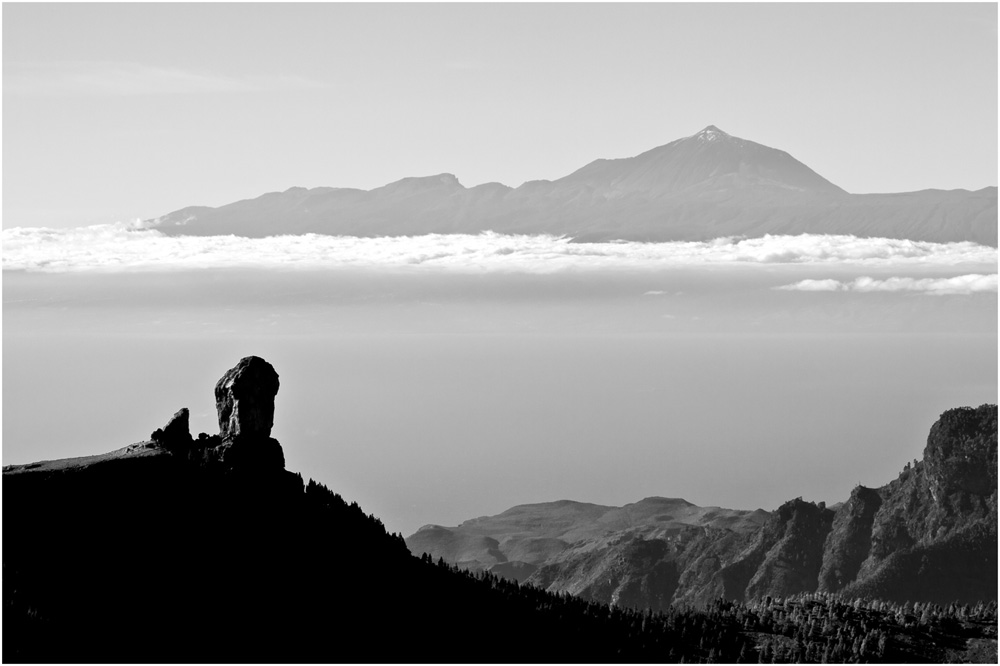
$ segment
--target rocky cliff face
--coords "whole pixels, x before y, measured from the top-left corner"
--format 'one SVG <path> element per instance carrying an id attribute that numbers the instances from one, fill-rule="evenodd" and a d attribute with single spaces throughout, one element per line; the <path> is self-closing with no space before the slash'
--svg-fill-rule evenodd
<path id="1" fill-rule="evenodd" d="M 830 528 L 833 512 L 821 506 L 797 499 L 783 505 L 754 530 L 736 530 L 716 525 L 706 527 L 690 526 L 665 534 L 642 530 L 622 533 L 598 543 L 587 541 L 575 545 L 539 569 L 528 581 L 551 591 L 564 591 L 598 601 L 632 607 L 664 610 L 672 604 L 704 605 L 721 596 L 733 600 L 743 600 L 769 594 L 779 596 L 815 591 L 817 574 L 821 566 L 823 539 Z"/>
<path id="2" fill-rule="evenodd" d="M 679 500 L 652 498 L 631 506 L 628 522 L 615 520 L 625 509 L 598 507 L 585 515 L 603 530 L 592 529 L 581 519 L 558 532 L 562 547 L 530 563 L 538 568 L 526 581 L 546 589 L 625 606 L 662 609 L 672 604 L 704 605 L 719 597 L 739 602 L 765 596 L 784 597 L 803 592 L 835 592 L 903 601 L 917 599 L 946 603 L 958 600 L 976 600 L 996 596 L 997 456 L 997 409 L 995 405 L 946 411 L 931 429 L 922 461 L 904 470 L 898 479 L 876 490 L 859 486 L 837 510 L 796 498 L 769 514 L 732 511 L 724 516 Z M 496 517 L 475 519 L 455 528 L 437 528 L 452 542 L 457 534 L 474 525 L 478 539 L 495 536 L 506 568 L 518 562 L 512 553 L 501 553 L 512 529 L 508 513 L 531 515 L 531 524 L 545 524 L 547 512 L 558 510 L 565 516 L 565 503 L 518 508 Z M 426 531 L 421 538 L 408 540 L 411 550 L 436 546 L 435 534 Z M 535 536 L 518 524 L 518 539 Z"/>
<path id="3" fill-rule="evenodd" d="M 744 598 L 755 598 L 770 595 L 783 597 L 798 593 L 815 591 L 823 556 L 823 545 L 832 523 L 833 513 L 822 505 L 806 502 L 800 498 L 786 503 L 776 511 L 773 520 L 776 526 L 770 531 L 779 537 L 764 554 L 762 561 L 744 591 Z"/>
<path id="4" fill-rule="evenodd" d="M 877 490 L 882 502 L 873 516 L 870 532 L 871 544 L 862 562 L 856 579 L 844 589 L 845 593 L 862 594 L 895 598 L 909 596 L 951 601 L 950 595 L 969 596 L 987 589 L 996 594 L 997 502 L 997 409 L 995 405 L 984 405 L 974 409 L 967 407 L 946 411 L 930 430 L 923 460 L 904 470 L 897 479 Z M 865 535 L 861 529 L 857 538 L 863 541 Z"/>
<path id="5" fill-rule="evenodd" d="M 849 500 L 842 505 L 834 517 L 831 531 L 826 540 L 822 565 L 819 573 L 818 590 L 822 592 L 837 592 L 850 582 L 856 579 L 862 564 L 870 552 L 872 543 L 872 529 L 875 516 L 882 504 L 882 498 L 877 490 L 858 486 L 852 492 Z"/>
<path id="6" fill-rule="evenodd" d="M 947 411 L 932 428 L 924 454 L 925 485 L 932 502 L 926 525 L 912 525 L 918 539 L 939 538 L 974 521 L 990 517 L 996 520 L 998 479 L 997 472 L 997 411 L 986 406 L 977 409 L 965 408 Z"/>

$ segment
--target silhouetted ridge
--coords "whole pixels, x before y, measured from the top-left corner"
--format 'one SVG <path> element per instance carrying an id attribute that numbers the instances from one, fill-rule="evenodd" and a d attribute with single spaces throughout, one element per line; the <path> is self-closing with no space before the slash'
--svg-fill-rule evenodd
<path id="1" fill-rule="evenodd" d="M 3 468 L 3 661 L 56 662 L 678 662 L 991 660 L 996 656 L 996 603 L 970 605 L 892 604 L 848 600 L 834 595 L 802 594 L 737 603 L 716 599 L 700 610 L 676 606 L 657 613 L 626 607 L 645 593 L 640 585 L 627 588 L 616 606 L 544 590 L 487 572 L 470 573 L 424 554 L 412 557 L 401 535 L 387 533 L 381 521 L 323 485 L 287 471 L 258 446 L 269 438 L 278 374 L 262 360 L 250 356 L 224 375 L 217 393 L 222 434 L 190 438 L 187 410 L 180 410 L 153 438 L 101 455 Z M 780 541 L 809 530 L 825 509 L 796 501 L 778 513 Z M 653 540 L 637 538 L 622 545 L 631 557 L 657 557 L 664 547 Z M 608 509 L 595 505 L 556 503 L 574 515 Z M 676 571 L 666 567 L 655 584 L 676 585 Z"/>

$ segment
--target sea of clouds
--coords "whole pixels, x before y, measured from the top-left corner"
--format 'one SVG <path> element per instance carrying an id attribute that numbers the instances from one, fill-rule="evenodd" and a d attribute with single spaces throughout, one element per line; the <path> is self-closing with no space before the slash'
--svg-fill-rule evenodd
<path id="1" fill-rule="evenodd" d="M 311 234 L 252 238 L 229 236 L 166 236 L 157 231 L 126 224 L 108 224 L 64 229 L 21 227 L 3 230 L 2 269 L 35 272 L 93 272 L 168 271 L 211 268 L 320 269 L 356 268 L 469 273 L 502 272 L 543 274 L 565 271 L 614 270 L 657 270 L 698 266 L 796 265 L 822 267 L 845 266 L 884 270 L 965 269 L 970 273 L 954 277 L 873 279 L 868 276 L 845 282 L 831 279 L 801 281 L 778 288 L 803 291 L 914 291 L 932 293 L 968 293 L 997 290 L 997 249 L 970 242 L 942 243 L 835 235 L 768 236 L 750 239 L 724 238 L 701 242 L 626 242 L 576 243 L 567 238 L 547 235 L 504 235 L 488 232 L 477 235 L 435 234 L 407 237 L 362 238 Z"/>
<path id="2" fill-rule="evenodd" d="M 808 279 L 774 288 L 781 290 L 817 292 L 847 291 L 856 292 L 920 292 L 929 294 L 944 295 L 967 294 L 998 291 L 998 274 L 967 274 L 948 278 L 891 277 L 886 279 L 878 279 L 866 276 L 857 278 L 851 281 L 842 281 L 834 279 Z"/>

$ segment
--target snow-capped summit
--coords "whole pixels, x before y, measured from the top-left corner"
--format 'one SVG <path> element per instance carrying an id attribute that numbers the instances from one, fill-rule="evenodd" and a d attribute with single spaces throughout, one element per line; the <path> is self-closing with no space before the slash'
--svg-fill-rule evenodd
<path id="1" fill-rule="evenodd" d="M 713 125 L 709 125 L 695 135 L 694 138 L 705 141 L 714 141 L 721 138 L 730 138 L 730 135 Z"/>

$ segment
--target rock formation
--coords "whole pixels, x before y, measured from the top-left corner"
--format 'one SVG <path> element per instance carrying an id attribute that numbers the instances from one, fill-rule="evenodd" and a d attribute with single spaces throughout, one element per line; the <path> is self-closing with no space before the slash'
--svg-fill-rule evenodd
<path id="1" fill-rule="evenodd" d="M 166 425 L 161 428 L 154 431 L 151 435 L 151 440 L 156 443 L 169 448 L 189 447 L 192 443 L 192 439 L 189 427 L 189 412 L 188 408 L 182 408 L 173 415 Z"/>
<path id="2" fill-rule="evenodd" d="M 776 533 L 779 537 L 764 554 L 762 561 L 745 589 L 744 597 L 750 599 L 770 594 L 782 597 L 798 593 L 815 591 L 823 559 L 823 545 L 834 517 L 834 512 L 816 504 L 798 498 L 785 503 L 772 516 L 773 525 L 764 525 L 762 533 Z"/>
<path id="3" fill-rule="evenodd" d="M 878 490 L 882 502 L 874 516 L 870 530 L 871 546 L 859 570 L 857 580 L 844 588 L 841 593 L 862 596 L 921 598 L 947 600 L 972 597 L 997 588 L 997 405 L 983 405 L 977 408 L 965 407 L 946 411 L 930 430 L 923 459 L 903 471 L 898 478 Z"/>
<path id="4" fill-rule="evenodd" d="M 274 401 L 279 385 L 278 376 L 272 365 L 260 357 L 250 356 L 242 359 L 222 376 L 215 386 L 215 395 L 220 432 L 217 436 L 200 433 L 197 440 L 192 439 L 189 428 L 189 411 L 186 407 L 178 411 L 163 428 L 155 430 L 151 435 L 151 444 L 204 464 L 220 465 L 230 470 L 284 470 L 284 456 L 279 442 L 270 437 L 274 415 Z"/>
<path id="5" fill-rule="evenodd" d="M 876 515 L 883 502 L 878 490 L 858 485 L 852 492 L 849 500 L 836 512 L 830 533 L 827 537 L 822 568 L 819 575 L 818 590 L 822 592 L 837 592 L 848 583 L 855 580 L 863 562 L 870 552 L 872 527 Z"/>
<path id="6" fill-rule="evenodd" d="M 240 438 L 269 438 L 273 424 L 274 412 L 274 400 L 279 388 L 278 375 L 271 364 L 259 357 L 249 356 L 240 360 L 236 366 L 226 372 L 215 386 L 215 394 L 221 437 L 225 440 Z"/>
<path id="7" fill-rule="evenodd" d="M 781 597 L 814 591 L 901 601 L 917 599 L 945 603 L 994 597 L 997 583 L 997 406 L 947 410 L 930 430 L 922 461 L 906 465 L 899 478 L 877 489 L 858 486 L 837 510 L 798 498 L 782 505 L 757 524 L 757 512 L 732 512 L 737 520 L 726 523 L 708 517 L 713 514 L 694 506 L 707 520 L 687 525 L 670 523 L 670 516 L 679 516 L 680 503 L 648 514 L 652 521 L 632 520 L 623 526 L 610 518 L 609 507 L 592 506 L 598 513 L 568 520 L 564 503 L 516 507 L 498 516 L 477 518 L 454 528 L 425 527 L 406 541 L 415 555 L 425 551 L 468 568 L 488 568 L 499 573 L 527 563 L 536 568 L 525 580 L 548 591 L 563 592 L 605 603 L 661 610 L 672 604 L 705 605 L 720 597 L 742 602 L 768 595 Z M 521 555 L 512 546 L 558 535 L 560 548 Z M 544 526 L 562 521 L 575 526 L 556 535 L 545 532 Z"/>
<path id="8" fill-rule="evenodd" d="M 259 357 L 251 356 L 243 358 L 220 378 L 215 387 L 215 395 L 220 431 L 218 438 L 206 438 L 202 441 L 213 444 L 221 440 L 220 444 L 211 449 L 208 458 L 219 462 L 230 469 L 265 471 L 284 469 L 284 456 L 279 442 L 270 437 L 274 416 L 274 400 L 279 387 L 278 375 L 271 364 Z"/>

